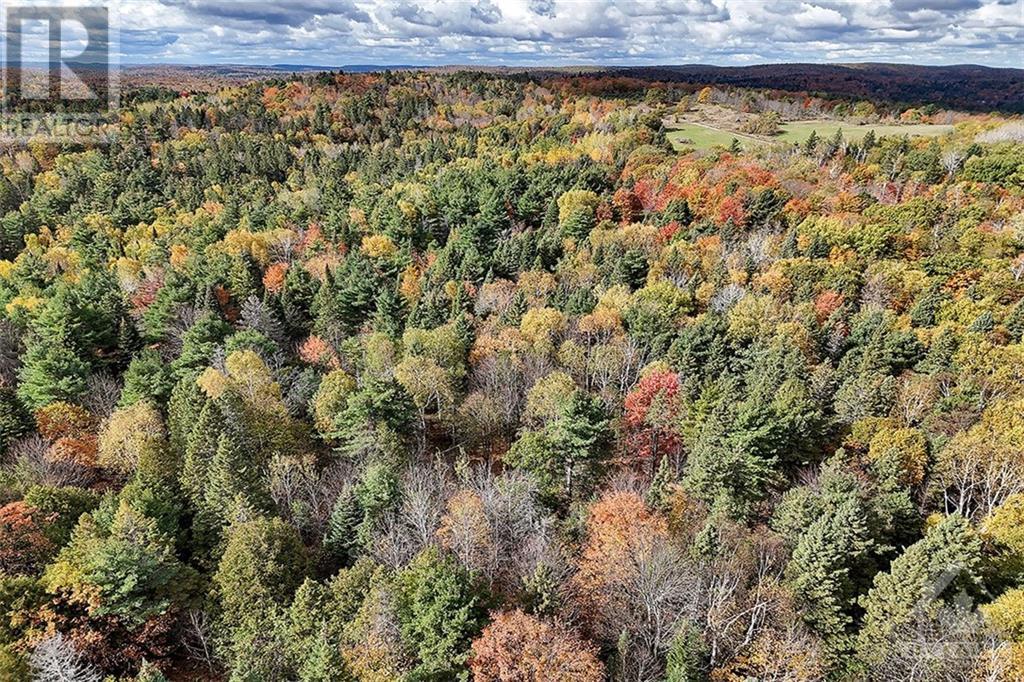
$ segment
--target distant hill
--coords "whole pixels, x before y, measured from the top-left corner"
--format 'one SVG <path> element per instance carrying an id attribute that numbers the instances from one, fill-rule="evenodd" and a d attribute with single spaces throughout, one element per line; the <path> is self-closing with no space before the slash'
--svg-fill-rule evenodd
<path id="1" fill-rule="evenodd" d="M 304 65 L 282 64 L 276 64 L 269 67 L 278 70 L 296 72 L 321 71 L 335 71 L 339 70 L 351 73 L 358 73 L 371 72 L 385 70 L 412 70 L 424 68 L 431 68 L 407 64 L 386 65 L 386 66 L 367 64 L 349 64 L 335 67 Z"/>
<path id="2" fill-rule="evenodd" d="M 910 104 L 931 103 L 963 111 L 998 111 L 1024 113 L 1024 69 L 994 68 L 976 65 L 922 66 L 879 63 L 845 64 L 807 64 L 798 63 L 726 67 L 700 64 L 675 66 L 625 67 L 609 70 L 638 77 L 689 83 L 733 85 L 740 87 L 779 89 L 792 92 L 806 91 L 875 101 L 880 100 Z"/>
<path id="3" fill-rule="evenodd" d="M 255 65 L 142 65 L 124 66 L 123 73 L 129 84 L 171 84 L 183 75 L 189 83 L 245 82 L 290 74 L 335 70 L 358 73 L 387 70 L 473 71 L 527 73 L 542 77 L 554 75 L 606 73 L 697 85 L 716 84 L 812 93 L 910 105 L 931 104 L 964 111 L 994 111 L 1024 113 L 1024 69 L 994 68 L 976 65 L 924 66 L 878 63 L 844 64 L 816 64 L 794 63 L 730 67 L 699 64 L 631 67 L 625 66 L 515 67 L 468 65 L 418 66 L 405 64 L 383 65 L 362 64 L 333 66 L 295 64 Z"/>

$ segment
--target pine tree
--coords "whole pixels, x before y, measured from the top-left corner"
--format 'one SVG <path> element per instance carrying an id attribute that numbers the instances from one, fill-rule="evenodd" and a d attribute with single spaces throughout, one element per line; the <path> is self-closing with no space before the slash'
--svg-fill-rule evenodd
<path id="1" fill-rule="evenodd" d="M 521 322 L 523 316 L 528 309 L 527 299 L 524 293 L 517 289 L 509 305 L 500 317 L 500 321 L 503 325 L 513 327 L 518 327 Z"/>
<path id="2" fill-rule="evenodd" d="M 124 362 L 129 361 L 139 349 L 141 345 L 141 338 L 132 320 L 123 315 L 118 322 L 118 331 L 116 345 L 119 361 L 122 367 Z"/>
<path id="3" fill-rule="evenodd" d="M 208 481 L 210 465 L 218 449 L 220 435 L 223 428 L 223 416 L 218 405 L 211 399 L 204 404 L 185 441 L 183 469 L 181 477 L 181 486 L 190 501 L 197 510 L 205 507 L 205 497 Z M 178 417 L 171 417 L 171 447 L 178 447 Z M 189 400 L 190 395 L 182 390 L 182 400 Z"/>
<path id="4" fill-rule="evenodd" d="M 207 401 L 205 395 L 199 387 L 194 376 L 187 376 L 178 381 L 172 388 L 167 410 L 167 421 L 169 446 L 173 453 L 178 457 L 184 458 L 187 444 L 191 433 L 199 420 Z"/>
<path id="5" fill-rule="evenodd" d="M 978 582 L 977 573 L 981 556 L 981 541 L 969 522 L 961 516 L 955 514 L 948 516 L 929 530 L 923 538 L 906 549 L 903 554 L 893 561 L 888 572 L 878 574 L 874 580 L 874 585 L 862 602 L 865 613 L 863 624 L 858 641 L 858 653 L 863 661 L 870 664 L 884 655 L 889 636 L 916 615 L 927 615 L 945 597 L 952 597 L 960 590 L 976 590 Z"/>
<path id="6" fill-rule="evenodd" d="M 283 322 L 287 329 L 288 335 L 294 338 L 301 337 L 308 333 L 312 324 L 310 312 L 317 289 L 315 282 L 304 267 L 289 267 L 279 297 L 279 301 Z"/>
<path id="7" fill-rule="evenodd" d="M 776 460 L 764 458 L 745 448 L 741 443 L 751 437 L 751 432 L 734 432 L 732 426 L 735 420 L 735 405 L 732 399 L 736 388 L 733 382 L 724 382 L 716 389 L 722 391 L 698 428 L 694 444 L 688 458 L 688 464 L 684 482 L 685 487 L 697 497 L 733 518 L 742 518 L 749 514 L 754 503 L 763 498 L 772 482 L 777 479 Z"/>
<path id="8" fill-rule="evenodd" d="M 396 579 L 395 609 L 403 642 L 415 653 L 416 664 L 410 676 L 413 679 L 455 679 L 469 657 L 471 640 L 481 628 L 484 613 L 480 600 L 474 592 L 470 577 L 450 559 L 433 550 L 425 550 L 400 572 Z"/>
<path id="9" fill-rule="evenodd" d="M 862 140 L 861 145 L 862 149 L 866 152 L 871 150 L 876 144 L 876 137 L 874 129 L 869 129 L 866 135 Z"/>
<path id="10" fill-rule="evenodd" d="M 376 274 L 369 260 L 357 253 L 349 258 L 345 265 L 340 278 L 336 279 L 336 292 L 339 308 L 339 321 L 343 329 L 350 333 L 356 331 L 373 311 L 375 299 L 378 292 L 378 284 Z"/>
<path id="11" fill-rule="evenodd" d="M 535 476 L 544 495 L 550 504 L 569 504 L 583 491 L 592 490 L 604 472 L 611 435 L 607 417 L 599 399 L 577 390 L 567 402 L 561 414 L 538 431 L 525 431 L 506 456 L 507 464 L 529 471 Z"/>
<path id="12" fill-rule="evenodd" d="M 17 390 L 18 396 L 26 406 L 33 410 L 56 401 L 74 402 L 80 398 L 86 389 L 86 380 L 89 373 L 89 365 L 81 360 L 73 348 L 61 336 L 49 339 L 42 339 L 38 337 L 30 337 L 26 344 L 27 348 L 19 374 L 20 383 Z"/>
<path id="13" fill-rule="evenodd" d="M 849 497 L 834 509 L 830 509 L 813 521 L 799 539 L 786 572 L 794 593 L 803 608 L 803 618 L 812 629 L 824 638 L 827 648 L 840 656 L 850 649 L 849 634 L 853 619 L 848 607 L 856 601 L 857 588 L 851 568 L 869 559 L 873 546 L 864 511 L 855 497 Z"/>
<path id="14" fill-rule="evenodd" d="M 699 630 L 688 621 L 683 621 L 671 642 L 666 659 L 665 682 L 698 682 L 704 679 L 704 674 L 706 654 L 706 646 L 703 641 Z"/>
<path id="15" fill-rule="evenodd" d="M 5 457 L 9 443 L 32 430 L 32 416 L 24 408 L 14 393 L 9 389 L 0 386 L 0 458 Z"/>
<path id="16" fill-rule="evenodd" d="M 814 154 L 817 149 L 819 142 L 819 137 L 816 130 L 812 130 L 810 134 L 804 143 L 804 152 L 809 155 Z"/>
<path id="17" fill-rule="evenodd" d="M 258 459 L 254 456 L 253 449 L 229 429 L 221 433 L 217 440 L 217 447 L 209 466 L 204 494 L 204 506 L 209 514 L 222 517 L 223 512 L 240 496 L 250 507 L 259 508 L 267 506 L 267 495 L 265 487 L 265 471 Z"/>
<path id="18" fill-rule="evenodd" d="M 182 349 L 180 355 L 171 365 L 176 377 L 180 378 L 191 372 L 205 368 L 210 362 L 218 346 L 229 333 L 231 329 L 229 325 L 212 312 L 207 312 L 198 319 L 185 333 L 182 338 Z"/>
<path id="19" fill-rule="evenodd" d="M 652 480 L 645 497 L 645 500 L 650 507 L 654 509 L 665 509 L 668 505 L 670 495 L 670 491 L 669 487 L 672 483 L 674 478 L 668 457 L 662 457 L 659 461 Z"/>
<path id="20" fill-rule="evenodd" d="M 350 564 L 357 554 L 358 544 L 358 528 L 364 517 L 364 511 L 353 488 L 346 488 L 335 501 L 325 531 L 323 542 L 324 549 L 333 557 L 343 564 Z"/>
<path id="21" fill-rule="evenodd" d="M 944 292 L 940 285 L 933 285 L 926 290 L 923 294 L 918 297 L 910 311 L 910 317 L 912 324 L 916 327 L 927 327 L 934 326 L 935 322 L 935 317 L 942 302 L 948 297 Z"/>
<path id="22" fill-rule="evenodd" d="M 374 330 L 385 334 L 394 339 L 400 338 L 404 328 L 405 311 L 403 304 L 393 287 L 385 286 L 377 297 L 375 303 L 375 311 L 373 321 Z"/>
<path id="23" fill-rule="evenodd" d="M 286 609 L 296 591 L 304 580 L 309 563 L 308 555 L 297 530 L 278 518 L 257 517 L 234 522 L 226 533 L 227 543 L 213 576 L 220 600 L 227 656 L 240 679 L 294 679 L 292 672 L 287 670 Z"/>
<path id="24" fill-rule="evenodd" d="M 1010 335 L 1010 338 L 1015 342 L 1020 342 L 1024 336 L 1024 298 L 1015 304 L 1005 318 L 1003 323 Z"/>
<path id="25" fill-rule="evenodd" d="M 159 405 L 163 405 L 169 398 L 173 390 L 174 385 L 169 368 L 157 350 L 149 348 L 145 348 L 133 357 L 124 374 L 124 385 L 119 401 L 120 406 L 125 407 L 143 400 L 149 400 Z"/>

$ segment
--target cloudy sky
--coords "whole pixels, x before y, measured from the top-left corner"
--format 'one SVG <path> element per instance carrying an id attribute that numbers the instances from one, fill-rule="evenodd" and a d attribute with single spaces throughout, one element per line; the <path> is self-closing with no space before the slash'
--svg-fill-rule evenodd
<path id="1" fill-rule="evenodd" d="M 708 63 L 732 65 L 785 61 L 886 61 L 925 64 L 977 63 L 993 66 L 1024 66 L 1024 0 L 376 0 L 122 0 L 120 14 L 122 63 L 214 63 L 343 65 L 348 64 L 440 64 L 540 65 Z"/>

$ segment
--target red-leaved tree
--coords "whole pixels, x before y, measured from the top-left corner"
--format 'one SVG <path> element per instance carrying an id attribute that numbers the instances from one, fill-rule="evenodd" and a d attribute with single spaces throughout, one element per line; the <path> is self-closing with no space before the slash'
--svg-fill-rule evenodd
<path id="1" fill-rule="evenodd" d="M 641 380 L 625 399 L 625 421 L 627 429 L 626 443 L 628 460 L 635 463 L 647 463 L 653 474 L 664 457 L 677 457 L 682 448 L 679 426 L 682 410 L 678 375 L 669 371 L 650 372 Z"/>

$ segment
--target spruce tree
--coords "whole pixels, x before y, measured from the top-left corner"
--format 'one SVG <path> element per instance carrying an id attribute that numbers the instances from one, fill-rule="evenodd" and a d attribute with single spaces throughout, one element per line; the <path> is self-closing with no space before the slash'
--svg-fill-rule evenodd
<path id="1" fill-rule="evenodd" d="M 405 311 L 402 302 L 398 296 L 394 287 L 384 286 L 375 301 L 375 311 L 373 319 L 373 327 L 375 331 L 382 332 L 394 339 L 400 338 L 404 328 Z"/>
<path id="2" fill-rule="evenodd" d="M 897 629 L 911 621 L 915 615 L 927 615 L 946 598 L 954 598 L 958 592 L 976 590 L 978 586 L 978 570 L 981 557 L 981 541 L 969 522 L 963 516 L 952 514 L 928 530 L 923 538 L 906 549 L 903 554 L 893 561 L 888 572 L 880 573 L 875 577 L 873 587 L 862 601 L 865 614 L 863 624 L 858 640 L 858 653 L 864 662 L 871 663 L 884 656 L 888 639 Z"/>
<path id="3" fill-rule="evenodd" d="M 18 396 L 27 407 L 34 410 L 56 401 L 76 402 L 86 390 L 86 382 L 89 372 L 89 365 L 80 359 L 70 344 L 61 336 L 47 339 L 30 336 L 26 344 L 27 348 L 19 373 Z"/>
<path id="4" fill-rule="evenodd" d="M 856 601 L 858 587 L 853 576 L 856 565 L 870 559 L 873 545 L 864 511 L 855 496 L 848 498 L 813 521 L 798 541 L 786 570 L 787 578 L 802 608 L 804 621 L 823 638 L 830 652 L 836 655 L 844 654 L 850 648 L 849 633 L 854 619 L 849 607 Z"/>

